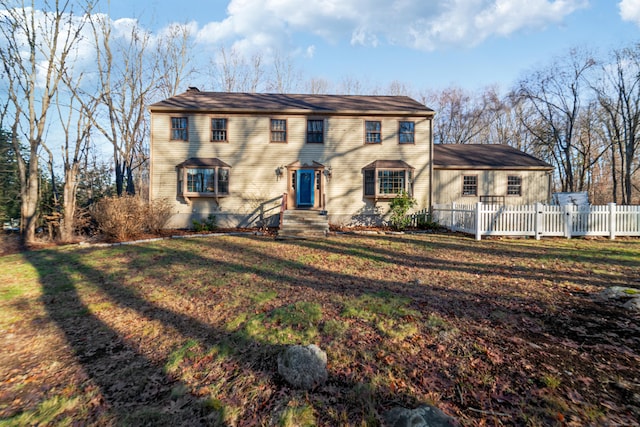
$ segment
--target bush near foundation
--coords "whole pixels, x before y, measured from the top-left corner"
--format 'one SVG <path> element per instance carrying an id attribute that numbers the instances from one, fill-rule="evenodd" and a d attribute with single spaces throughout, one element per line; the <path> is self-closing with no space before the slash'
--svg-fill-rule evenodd
<path id="1" fill-rule="evenodd" d="M 160 200 L 149 203 L 136 196 L 104 197 L 92 206 L 91 213 L 98 224 L 98 228 L 102 234 L 111 239 L 120 241 L 133 239 L 139 237 L 145 233 L 158 233 L 166 223 L 171 214 L 169 203 L 165 200 Z"/>

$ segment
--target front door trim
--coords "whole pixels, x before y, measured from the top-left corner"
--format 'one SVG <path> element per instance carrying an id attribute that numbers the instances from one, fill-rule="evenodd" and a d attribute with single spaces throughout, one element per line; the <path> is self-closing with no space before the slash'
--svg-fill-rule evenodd
<path id="1" fill-rule="evenodd" d="M 319 209 L 324 210 L 324 202 L 325 198 L 324 189 L 325 181 L 324 174 L 325 166 L 315 161 L 311 164 L 303 163 L 296 161 L 286 166 L 287 174 L 287 188 L 288 200 L 293 201 L 289 208 L 312 209 Z M 306 188 L 301 188 L 300 184 L 302 176 L 304 176 Z"/>

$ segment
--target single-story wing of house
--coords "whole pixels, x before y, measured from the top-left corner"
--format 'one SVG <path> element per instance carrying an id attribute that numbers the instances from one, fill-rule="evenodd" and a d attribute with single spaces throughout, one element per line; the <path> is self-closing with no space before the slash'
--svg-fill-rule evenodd
<path id="1" fill-rule="evenodd" d="M 551 195 L 551 180 L 553 167 L 547 163 L 510 146 L 486 144 L 435 144 L 434 148 L 433 175 L 433 204 L 474 204 L 478 202 L 506 205 L 524 205 L 538 202 L 549 203 Z"/>
<path id="2" fill-rule="evenodd" d="M 218 225 L 225 227 L 246 227 L 278 224 L 281 210 L 316 212 L 326 217 L 330 224 L 344 226 L 379 224 L 388 218 L 390 201 L 404 191 L 417 200 L 416 210 L 462 197 L 466 175 L 476 176 L 476 196 L 498 194 L 500 175 L 521 177 L 519 202 L 544 201 L 548 196 L 529 184 L 530 163 L 510 168 L 496 164 L 493 171 L 481 165 L 475 169 L 466 168 L 473 165 L 448 164 L 434 161 L 433 129 L 433 110 L 406 96 L 313 95 L 203 92 L 191 87 L 188 91 L 151 105 L 150 184 L 150 200 L 166 199 L 171 205 L 173 214 L 166 226 L 170 228 L 191 227 L 193 222 L 215 215 Z M 500 157 L 473 146 L 459 146 L 469 151 L 468 157 L 490 155 L 493 161 Z M 517 160 L 516 150 L 487 146 L 505 153 L 504 159 Z M 520 159 L 530 162 L 530 157 L 521 153 Z"/>

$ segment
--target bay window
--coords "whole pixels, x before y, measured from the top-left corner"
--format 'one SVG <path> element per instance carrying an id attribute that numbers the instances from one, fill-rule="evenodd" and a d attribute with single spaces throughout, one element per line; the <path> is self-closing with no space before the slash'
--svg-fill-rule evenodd
<path id="1" fill-rule="evenodd" d="M 377 160 L 366 166 L 362 169 L 364 181 L 364 196 L 368 198 L 380 199 L 389 198 L 393 198 L 405 191 L 411 196 L 412 192 L 413 176 L 414 168 L 403 161 L 399 160 Z"/>
<path id="2" fill-rule="evenodd" d="M 229 179 L 231 166 L 216 158 L 191 158 L 177 166 L 178 174 L 178 190 L 181 195 L 186 198 L 195 197 L 217 197 L 229 195 Z"/>

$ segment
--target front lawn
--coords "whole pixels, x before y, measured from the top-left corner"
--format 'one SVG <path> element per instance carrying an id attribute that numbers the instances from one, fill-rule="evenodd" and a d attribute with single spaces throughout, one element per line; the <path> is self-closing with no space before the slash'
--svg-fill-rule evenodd
<path id="1" fill-rule="evenodd" d="M 593 295 L 610 286 L 640 287 L 640 240 L 474 240 L 460 235 L 435 235 L 338 236 L 322 240 L 280 242 L 267 237 L 233 236 L 180 239 L 113 247 L 60 247 L 2 256 L 0 264 L 0 425 L 264 425 L 297 426 L 380 425 L 385 412 L 396 406 L 413 407 L 423 403 L 434 404 L 466 425 L 635 425 L 640 417 L 640 328 L 638 315 L 595 299 Z M 309 393 L 292 389 L 277 375 L 277 355 L 287 344 L 316 344 L 328 353 L 329 381 Z"/>

